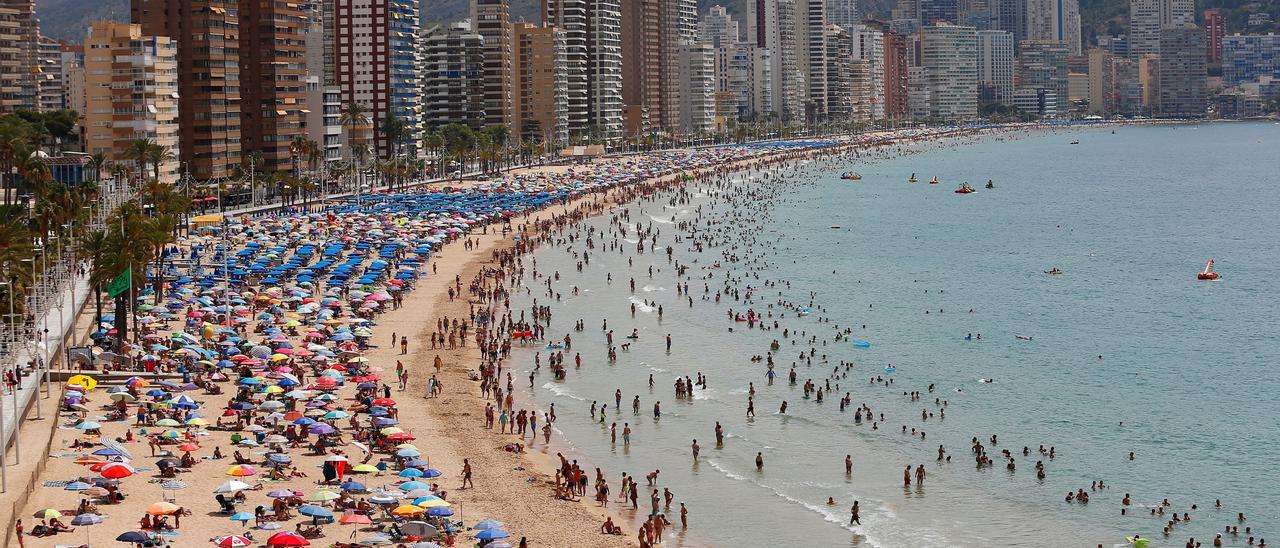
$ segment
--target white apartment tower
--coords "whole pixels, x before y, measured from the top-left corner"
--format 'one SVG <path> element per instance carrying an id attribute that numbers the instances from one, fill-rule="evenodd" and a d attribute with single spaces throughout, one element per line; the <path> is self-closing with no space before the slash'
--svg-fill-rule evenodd
<path id="1" fill-rule="evenodd" d="M 1080 18 L 1078 0 L 1025 0 L 1025 40 L 1054 41 L 1066 45 L 1071 55 L 1082 55 L 1081 22 Z"/>
<path id="2" fill-rule="evenodd" d="M 620 0 L 545 0 L 545 22 L 564 31 L 566 51 L 565 58 L 568 76 L 568 117 L 569 131 L 573 137 L 612 142 L 623 137 L 621 21 Z"/>
<path id="3" fill-rule="evenodd" d="M 1012 33 L 999 30 L 977 30 L 978 50 L 978 81 L 979 89 L 988 91 L 991 100 L 1006 103 L 1012 100 L 1014 89 L 1014 46 Z"/>
<path id="4" fill-rule="evenodd" d="M 1145 54 L 1158 54 L 1161 28 L 1195 23 L 1195 7 L 1194 0 L 1129 0 L 1130 20 L 1128 40 L 1130 57 L 1136 59 Z"/>

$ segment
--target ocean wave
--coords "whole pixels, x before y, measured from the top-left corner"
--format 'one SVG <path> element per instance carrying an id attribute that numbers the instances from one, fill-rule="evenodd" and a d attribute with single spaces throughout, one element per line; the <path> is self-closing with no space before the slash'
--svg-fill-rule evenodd
<path id="1" fill-rule="evenodd" d="M 644 292 L 664 291 L 668 291 L 665 287 L 650 285 L 646 285 L 642 288 Z"/>
<path id="2" fill-rule="evenodd" d="M 647 215 L 652 221 L 663 224 L 674 224 L 670 219 L 665 219 L 656 217 L 652 215 Z"/>
<path id="3" fill-rule="evenodd" d="M 637 310 L 644 313 L 651 313 L 655 311 L 655 308 L 647 304 L 641 299 L 632 295 L 628 300 L 633 304 L 634 304 Z"/>
<path id="4" fill-rule="evenodd" d="M 586 402 L 585 398 L 577 395 L 567 388 L 559 384 L 552 382 L 546 382 L 541 387 L 560 397 L 565 397 L 579 401 Z"/>
<path id="5" fill-rule="evenodd" d="M 656 367 L 651 365 L 646 362 L 642 361 L 638 363 L 656 373 L 667 373 L 670 372 L 666 369 Z"/>
<path id="6" fill-rule="evenodd" d="M 733 480 L 747 482 L 771 492 L 777 497 L 804 508 L 821 516 L 823 520 L 836 525 L 851 532 L 862 535 L 870 546 L 881 546 L 881 544 L 867 535 L 863 527 L 849 525 L 844 515 L 837 515 L 833 507 L 808 502 L 791 496 L 777 489 L 742 475 L 732 472 L 715 460 L 709 458 L 708 463 L 716 470 L 720 472 L 726 477 Z"/>

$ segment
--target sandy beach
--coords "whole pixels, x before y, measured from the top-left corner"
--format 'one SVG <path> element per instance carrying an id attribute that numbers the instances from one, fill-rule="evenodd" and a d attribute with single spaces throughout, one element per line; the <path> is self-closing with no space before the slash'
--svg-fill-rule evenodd
<path id="1" fill-rule="evenodd" d="M 619 204 L 691 178 L 821 154 L 834 154 L 862 144 L 850 143 L 820 150 L 786 151 L 692 171 L 670 174 L 625 187 L 584 194 L 573 201 L 511 218 L 512 233 L 505 233 L 495 224 L 473 230 L 437 249 L 422 270 L 426 273 L 396 308 L 378 314 L 368 347 L 361 354 L 390 388 L 399 427 L 413 436 L 427 467 L 442 472 L 440 477 L 420 480 L 446 492 L 454 514 L 451 519 L 468 525 L 486 518 L 499 520 L 513 536 L 507 540 L 514 547 L 523 536 L 530 546 L 637 546 L 635 528 L 644 513 L 600 507 L 587 496 L 573 503 L 555 498 L 558 440 L 529 442 L 485 427 L 485 409 L 490 400 L 482 396 L 475 372 L 483 362 L 480 350 L 465 335 L 466 345 L 449 350 L 430 349 L 439 319 L 467 320 L 477 308 L 494 304 L 466 298 L 467 282 L 488 276 L 490 283 L 502 282 L 485 271 L 499 266 L 494 259 L 521 242 L 535 242 L 565 223 L 604 213 Z M 190 451 L 196 465 L 178 477 L 187 487 L 174 490 L 162 489 L 143 430 L 133 425 L 132 411 L 124 422 L 103 422 L 102 438 L 122 438 L 131 427 L 137 440 L 121 445 L 132 454 L 136 475 L 121 482 L 127 497 L 122 503 L 95 505 L 104 522 L 43 538 L 17 538 L 11 528 L 6 535 L 10 546 L 112 545 L 118 535 L 137 529 L 147 507 L 165 499 L 191 512 L 171 534 L 160 536 L 174 545 L 194 546 L 222 535 L 251 533 L 258 544 L 276 531 L 255 531 L 219 512 L 212 491 L 229 480 L 241 480 L 266 490 L 293 489 L 307 495 L 332 488 L 319 485 L 320 469 L 326 456 L 293 451 L 293 466 L 306 476 L 264 482 L 262 475 L 235 478 L 224 473 L 232 464 L 230 454 L 238 448 L 256 462 L 268 451 L 228 445 L 227 431 L 183 429 L 200 446 Z M 64 413 L 39 480 L 66 480 L 96 475 L 74 460 L 87 452 L 71 448 L 83 432 L 72 427 L 76 413 Z M 61 514 L 61 522 L 70 523 L 83 496 L 38 484 L 18 514 L 28 533 L 40 520 L 34 516 L 51 508 Z M 43 458 L 38 423 L 31 423 L 23 438 L 23 466 L 10 468 L 10 489 Z M 356 541 L 371 534 L 364 526 L 335 523 L 323 526 L 324 537 L 310 541 L 313 546 Z M 400 480 L 392 471 L 351 477 L 375 491 Z M 338 407 L 354 409 L 359 404 L 354 382 L 336 390 Z M 442 365 L 437 376 L 443 388 L 439 397 L 428 397 L 428 382 L 438 355 Z M 270 508 L 270 500 L 250 489 L 240 511 L 252 512 L 257 504 Z M 192 395 L 216 412 L 233 392 L 211 397 Z M 407 389 L 399 390 L 393 372 L 399 360 L 409 373 Z M 101 389 L 87 393 L 89 409 L 111 403 Z M 623 529 L 622 536 L 601 534 L 599 525 L 610 518 Z M 525 175 L 545 173 L 562 175 L 569 170 L 564 165 L 520 171 Z M 474 471 L 474 487 L 460 489 L 465 459 Z M 357 448 L 340 448 L 354 463 L 363 456 Z M 509 443 L 525 441 L 523 455 L 506 450 Z M 467 531 L 457 536 L 459 545 L 476 543 Z M 60 398 L 46 401 L 46 420 L 54 420 L 52 407 Z M 397 338 L 407 336 L 407 352 L 402 355 Z M 284 530 L 307 519 L 295 514 Z M 450 287 L 460 288 L 461 297 L 451 298 Z M 220 448 L 225 458 L 212 460 L 215 448 Z M 215 415 L 211 411 L 204 416 L 212 423 Z M 174 457 L 183 453 L 168 445 Z M 712 510 L 693 508 L 694 515 Z M 507 310 L 492 306 L 500 316 Z M 608 478 L 619 471 L 606 470 Z"/>

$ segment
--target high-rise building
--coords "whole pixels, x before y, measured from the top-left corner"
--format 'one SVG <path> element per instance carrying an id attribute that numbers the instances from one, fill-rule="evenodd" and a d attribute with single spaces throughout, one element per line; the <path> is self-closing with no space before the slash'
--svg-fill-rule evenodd
<path id="1" fill-rule="evenodd" d="M 1193 24 L 1164 27 L 1160 32 L 1160 60 L 1159 65 L 1160 91 L 1159 114 L 1163 116 L 1184 116 L 1197 117 L 1205 115 L 1207 104 L 1206 36 L 1204 29 Z"/>
<path id="2" fill-rule="evenodd" d="M 306 94 L 305 39 L 306 14 L 301 3 L 270 0 L 240 0 L 240 47 L 239 51 L 241 103 L 240 129 L 242 150 L 258 154 L 262 160 L 258 168 L 266 172 L 286 172 L 294 169 L 294 153 L 290 150 L 293 139 L 298 136 L 305 136 Z"/>
<path id="3" fill-rule="evenodd" d="M 545 22 L 565 31 L 568 81 L 569 130 L 572 138 L 610 142 L 620 140 L 623 135 L 623 59 L 620 22 L 622 17 L 619 0 L 544 0 Z"/>
<path id="4" fill-rule="evenodd" d="M 1129 52 L 1128 35 L 1121 34 L 1119 35 L 1101 35 L 1097 37 L 1098 47 L 1105 50 L 1114 57 L 1120 57 L 1129 58 Z"/>
<path id="5" fill-rule="evenodd" d="M 715 54 L 712 46 L 696 41 L 681 44 L 677 52 L 679 80 L 678 87 L 680 101 L 678 110 L 680 123 L 679 131 L 684 134 L 693 135 L 708 134 L 716 130 L 715 71 Z"/>
<path id="6" fill-rule="evenodd" d="M 1019 90 L 1034 90 L 1038 92 L 1050 92 L 1048 95 L 1040 93 L 1039 97 L 1048 97 L 1057 102 L 1047 112 L 1066 113 L 1069 108 L 1069 83 L 1067 62 L 1068 50 L 1066 45 L 1057 41 L 1046 41 L 1028 40 L 1023 42 L 1017 61 L 1017 69 L 1015 79 L 1015 87 Z"/>
<path id="7" fill-rule="evenodd" d="M 388 157 L 396 150 L 413 155 L 421 139 L 423 124 L 422 97 L 417 58 L 422 37 L 417 0 L 334 0 L 334 42 L 336 83 L 340 90 L 343 105 L 359 104 L 365 106 L 370 122 L 365 135 L 356 137 L 366 142 L 372 134 L 372 153 L 381 158 Z M 389 115 L 407 126 L 393 147 L 392 137 L 382 130 Z"/>
<path id="8" fill-rule="evenodd" d="M 484 69 L 483 93 L 486 113 L 486 123 L 490 125 L 503 124 L 512 129 L 513 136 L 520 133 L 514 129 L 512 70 L 512 33 L 507 0 L 471 0 L 471 20 L 475 31 L 483 37 Z"/>
<path id="9" fill-rule="evenodd" d="M 1226 22 L 1222 10 L 1214 8 L 1205 10 L 1203 15 L 1204 25 L 1207 36 L 1207 62 L 1210 64 L 1217 64 L 1221 62 L 1223 51 L 1223 40 L 1226 33 Z"/>
<path id="10" fill-rule="evenodd" d="M 565 37 L 564 32 L 554 27 L 533 25 L 528 23 L 518 23 L 513 26 L 513 80 L 515 87 L 513 97 L 514 131 L 525 141 L 541 142 L 553 145 L 567 143 L 569 138 L 567 84 L 568 80 Z"/>
<path id="11" fill-rule="evenodd" d="M 62 44 L 60 55 L 61 71 L 67 104 L 67 108 L 74 110 L 80 115 L 80 124 L 83 129 L 83 121 L 86 110 L 85 79 L 84 65 L 85 53 L 83 44 Z"/>
<path id="12" fill-rule="evenodd" d="M 1025 18 L 1026 30 L 1024 34 L 1025 40 L 1046 41 L 1055 41 L 1066 45 L 1071 55 L 1081 55 L 1081 24 L 1078 4 L 1077 0 L 1026 0 L 1026 11 Z"/>
<path id="13" fill-rule="evenodd" d="M 8 112 L 18 109 L 35 110 L 39 108 L 40 84 L 40 39 L 39 22 L 36 16 L 34 0 L 0 0 L 0 52 L 0 106 L 0 112 Z"/>
<path id="14" fill-rule="evenodd" d="M 980 98 L 985 101 L 1009 104 L 1014 92 L 1014 52 L 1013 33 L 1001 30 L 981 30 L 977 32 L 978 49 L 978 86 Z"/>
<path id="15" fill-rule="evenodd" d="M 717 111 L 730 118 L 742 121 L 752 120 L 763 114 L 773 112 L 772 78 L 770 72 L 773 66 L 770 57 L 770 49 L 756 47 L 753 43 L 741 42 L 736 44 L 721 47 L 716 50 L 716 59 Z"/>
<path id="16" fill-rule="evenodd" d="M 37 110 L 45 112 L 68 108 L 68 103 L 63 82 L 62 46 L 57 40 L 41 35 L 39 40 L 34 70 L 37 74 L 38 91 Z"/>
<path id="17" fill-rule="evenodd" d="M 241 124 L 242 79 L 240 62 L 241 34 L 238 0 L 131 0 L 131 21 L 140 25 L 142 35 L 171 37 L 177 48 L 179 109 L 179 158 L 194 179 L 203 181 L 230 177 L 242 161 Z"/>
<path id="18" fill-rule="evenodd" d="M 838 123 L 851 120 L 854 109 L 855 95 L 862 93 L 869 93 L 869 70 L 864 66 L 858 66 L 856 82 L 855 75 L 852 37 L 849 31 L 836 24 L 828 24 L 825 28 L 826 36 L 824 40 L 826 49 L 824 66 L 826 71 L 824 77 L 826 93 L 824 100 L 826 120 Z"/>
<path id="19" fill-rule="evenodd" d="M 922 27 L 933 26 L 940 22 L 957 23 L 959 16 L 959 0 L 918 0 L 919 18 Z"/>
<path id="20" fill-rule="evenodd" d="M 1130 55 L 1137 59 L 1141 55 L 1159 52 L 1160 32 L 1163 27 L 1195 24 L 1194 0 L 1130 0 L 1130 20 L 1128 42 Z"/>
<path id="21" fill-rule="evenodd" d="M 1026 33 L 1027 25 L 1026 21 L 1028 0 L 991 0 L 994 4 L 995 15 L 997 22 L 996 29 L 1010 32 L 1013 36 L 1013 41 L 1015 48 L 1027 38 Z"/>
<path id="22" fill-rule="evenodd" d="M 769 74 L 771 81 L 770 87 L 773 99 L 771 111 L 786 125 L 804 121 L 806 89 L 799 59 L 796 0 L 749 0 L 748 5 L 747 25 L 758 47 L 767 49 L 771 64 Z"/>
<path id="23" fill-rule="evenodd" d="M 180 154 L 177 50 L 169 38 L 164 36 L 144 35 L 139 25 L 102 21 L 93 23 L 86 41 L 85 73 L 86 89 L 85 133 L 86 151 L 91 154 L 103 153 L 112 161 L 131 162 L 128 152 L 131 142 L 138 139 L 147 139 L 168 149 L 174 156 L 159 166 L 159 180 L 171 184 L 178 180 Z M 154 171 L 145 177 L 155 176 Z"/>
<path id="24" fill-rule="evenodd" d="M 474 129 L 479 129 L 488 124 L 483 92 L 484 78 L 484 68 L 483 37 L 471 29 L 467 22 L 456 22 L 444 27 L 437 26 L 427 30 L 425 34 L 421 63 L 423 83 L 422 92 L 425 108 L 423 118 L 427 127 L 434 128 L 451 124 L 462 124 Z"/>
<path id="25" fill-rule="evenodd" d="M 719 48 L 723 45 L 731 45 L 739 42 L 740 33 L 738 21 L 733 18 L 724 6 L 712 6 L 708 12 L 699 20 L 699 39 L 715 48 Z"/>
<path id="26" fill-rule="evenodd" d="M 797 30 L 796 53 L 806 91 L 805 98 L 805 121 L 810 124 L 822 121 L 827 119 L 827 105 L 828 93 L 826 64 L 828 60 L 825 0 L 796 0 Z"/>
<path id="27" fill-rule="evenodd" d="M 669 132 L 677 130 L 681 125 L 680 108 L 683 101 L 679 94 L 681 80 L 679 50 L 680 46 L 697 41 L 699 32 L 694 0 L 638 0 L 624 3 L 620 33 L 622 44 L 623 102 L 633 117 L 640 113 L 647 117 L 649 126 Z M 726 33 L 728 29 L 724 17 L 716 17 L 711 26 L 711 33 Z M 629 125 L 635 130 L 645 130 L 633 120 Z"/>
<path id="28" fill-rule="evenodd" d="M 1099 48 L 1090 48 L 1088 52 L 1088 65 L 1089 91 L 1088 112 L 1095 115 L 1108 116 L 1116 112 L 1116 100 L 1113 64 L 1114 57 L 1106 50 Z"/>
<path id="29" fill-rule="evenodd" d="M 343 129 L 339 118 L 342 105 L 341 90 L 336 83 L 336 66 L 333 54 L 333 4 L 324 0 L 312 0 L 305 5 L 307 12 L 307 23 L 305 28 L 306 108 L 305 112 L 307 137 L 316 143 L 321 148 L 320 159 L 326 165 L 336 164 L 343 159 Z"/>
<path id="30" fill-rule="evenodd" d="M 829 23 L 835 24 L 847 30 L 853 26 L 861 23 L 857 7 L 858 0 L 826 0 L 826 8 L 827 12 L 826 17 Z"/>
<path id="31" fill-rule="evenodd" d="M 1141 91 L 1141 109 L 1143 113 L 1154 113 L 1158 111 L 1160 99 L 1160 55 L 1156 53 L 1144 54 L 1138 58 L 1137 69 L 1137 75 Z"/>
<path id="32" fill-rule="evenodd" d="M 854 75 L 853 80 L 859 86 L 853 96 L 853 118 L 860 121 L 871 122 L 882 120 L 886 118 L 884 98 L 886 94 L 884 25 L 872 22 L 868 24 L 855 24 L 848 29 L 850 33 Z"/>
<path id="33" fill-rule="evenodd" d="M 908 75 L 908 58 L 906 44 L 906 37 L 890 29 L 884 29 L 884 73 L 885 89 L 883 98 L 885 118 L 891 120 L 899 120 L 908 113 L 908 97 L 907 93 Z"/>
<path id="34" fill-rule="evenodd" d="M 931 118 L 949 121 L 961 121 L 977 119 L 977 34 L 974 28 L 941 23 L 921 29 L 921 65 L 923 69 L 924 85 L 927 91 L 927 115 Z"/>
<path id="35" fill-rule="evenodd" d="M 1222 65 L 1223 80 L 1227 85 L 1236 86 L 1246 83 L 1256 82 L 1267 76 L 1280 82 L 1280 35 L 1237 35 L 1225 37 L 1223 46 Z"/>

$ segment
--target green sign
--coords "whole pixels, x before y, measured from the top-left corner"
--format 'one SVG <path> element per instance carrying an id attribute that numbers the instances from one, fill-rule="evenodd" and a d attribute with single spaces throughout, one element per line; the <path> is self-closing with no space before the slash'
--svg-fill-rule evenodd
<path id="1" fill-rule="evenodd" d="M 107 291 L 112 299 L 129 290 L 131 286 L 131 271 L 127 269 L 111 281 L 107 288 Z"/>

